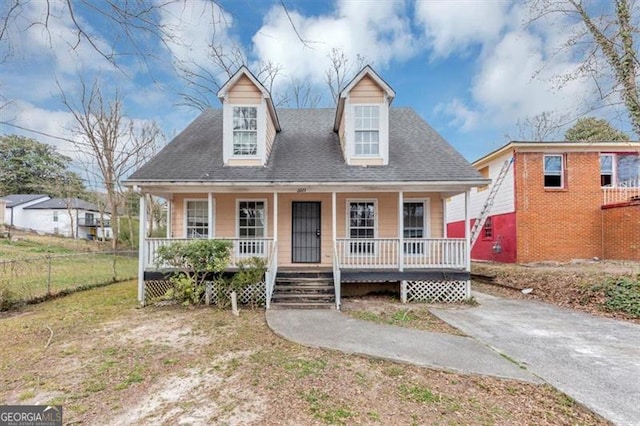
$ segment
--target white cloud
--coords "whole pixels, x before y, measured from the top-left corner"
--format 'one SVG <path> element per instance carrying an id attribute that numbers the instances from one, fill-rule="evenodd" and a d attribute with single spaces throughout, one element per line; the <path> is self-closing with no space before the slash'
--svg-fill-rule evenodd
<path id="1" fill-rule="evenodd" d="M 384 68 L 393 60 L 406 60 L 416 53 L 417 47 L 402 3 L 394 2 L 369 2 L 364 6 L 359 2 L 339 1 L 332 13 L 319 16 L 305 16 L 295 10 L 289 9 L 293 27 L 281 5 L 274 6 L 264 18 L 263 27 L 253 36 L 254 53 L 258 60 L 269 61 L 282 65 L 286 76 L 304 80 L 309 80 L 314 84 L 321 84 L 324 78 L 324 74 L 330 63 L 327 55 L 334 48 L 341 49 L 353 63 L 357 54 L 364 56 L 369 63 L 374 63 L 377 68 Z M 300 41 L 298 34 L 307 44 Z"/>
<path id="2" fill-rule="evenodd" d="M 463 52 L 468 46 L 476 44 L 481 45 L 496 40 L 506 23 L 509 2 L 501 1 L 492 1 L 484 2 L 470 0 L 466 1 L 417 1 L 415 7 L 415 19 L 423 28 L 430 43 L 430 47 L 436 57 L 447 57 L 456 52 Z"/>
<path id="3" fill-rule="evenodd" d="M 558 16 L 527 26 L 523 24 L 529 21 L 528 11 L 524 6 L 516 5 L 508 9 L 501 8 L 502 18 L 493 18 L 501 23 L 499 33 L 493 34 L 478 28 L 465 30 L 462 35 L 448 36 L 456 27 L 453 19 L 440 18 L 440 22 L 446 22 L 449 26 L 439 27 L 442 33 L 434 37 L 434 48 L 439 54 L 450 55 L 476 42 L 482 46 L 482 54 L 475 58 L 476 73 L 472 79 L 468 98 L 457 98 L 447 104 L 439 106 L 435 112 L 453 117 L 450 123 L 464 131 L 492 128 L 511 129 L 518 122 L 546 111 L 554 112 L 560 115 L 574 113 L 592 101 L 593 88 L 589 80 L 582 78 L 569 79 L 559 86 L 557 77 L 571 73 L 580 65 L 570 51 L 559 51 L 558 47 L 568 38 L 575 22 L 566 22 Z M 479 34 L 477 40 L 473 39 L 474 32 Z M 564 28 L 564 32 L 557 29 Z"/>

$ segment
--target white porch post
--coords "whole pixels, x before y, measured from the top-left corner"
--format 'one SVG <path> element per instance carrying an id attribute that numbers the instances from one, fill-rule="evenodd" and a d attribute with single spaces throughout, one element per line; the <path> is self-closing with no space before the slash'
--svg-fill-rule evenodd
<path id="1" fill-rule="evenodd" d="M 166 238 L 171 238 L 172 236 L 172 203 L 173 203 L 171 199 L 168 199 L 167 202 L 166 221 L 167 219 L 166 230 Z"/>
<path id="2" fill-rule="evenodd" d="M 332 235 L 334 247 L 336 246 L 337 234 L 336 222 L 337 220 L 337 211 L 336 192 L 332 192 Z"/>
<path id="3" fill-rule="evenodd" d="M 403 271 L 404 267 L 404 213 L 404 196 L 403 191 L 399 191 L 398 200 L 398 234 L 399 240 L 398 255 L 399 271 Z"/>
<path id="4" fill-rule="evenodd" d="M 466 270 L 470 272 L 471 262 L 471 246 L 470 241 L 471 243 L 470 235 L 471 237 L 470 220 L 470 213 L 471 209 L 470 196 L 470 190 L 465 191 L 465 229 L 466 247 L 465 251 L 466 259 Z"/>
<path id="5" fill-rule="evenodd" d="M 147 223 L 146 206 L 146 199 L 145 194 L 141 192 L 140 194 L 139 209 L 139 251 L 138 274 L 138 300 L 143 306 L 145 300 L 144 273 L 146 265 L 146 227 Z"/>
<path id="6" fill-rule="evenodd" d="M 278 238 L 278 193 L 274 191 L 273 198 L 273 217 L 274 215 L 273 222 L 273 242 L 274 246 L 277 242 Z"/>
<path id="7" fill-rule="evenodd" d="M 470 213 L 471 209 L 470 194 L 470 188 L 465 193 L 465 234 L 466 242 L 465 246 L 466 264 L 466 271 L 470 272 L 471 268 L 471 244 Z M 466 287 L 465 291 L 467 300 L 471 297 L 471 282 L 469 278 L 466 283 Z"/>
<path id="8" fill-rule="evenodd" d="M 447 219 L 447 199 L 444 197 L 441 198 L 442 202 L 443 222 L 443 238 L 448 238 Z"/>
<path id="9" fill-rule="evenodd" d="M 213 226 L 214 224 L 213 219 L 214 221 L 213 202 L 213 193 L 209 191 L 208 196 L 208 239 L 212 239 L 214 235 L 214 231 Z"/>

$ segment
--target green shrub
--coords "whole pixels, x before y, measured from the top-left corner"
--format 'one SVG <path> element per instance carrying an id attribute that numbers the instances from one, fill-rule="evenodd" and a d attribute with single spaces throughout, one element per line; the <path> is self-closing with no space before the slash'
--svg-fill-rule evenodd
<path id="1" fill-rule="evenodd" d="M 232 289 L 238 293 L 243 292 L 247 287 L 254 286 L 258 283 L 263 281 L 267 269 L 266 262 L 263 258 L 254 257 L 242 260 L 238 264 L 239 271 L 232 277 L 231 284 Z M 254 290 L 251 294 L 250 305 L 252 308 L 257 306 L 259 296 L 254 287 Z"/>
<path id="2" fill-rule="evenodd" d="M 640 318 L 640 274 L 635 277 L 629 276 L 618 277 L 605 281 L 603 284 L 593 287 L 591 291 L 602 291 L 605 297 L 604 308 L 609 311 L 616 312 L 622 312 L 634 318 Z"/>
<path id="3" fill-rule="evenodd" d="M 164 296 L 172 298 L 186 304 L 197 304 L 202 302 L 202 297 L 204 293 L 206 280 L 211 279 L 217 281 L 221 279 L 221 273 L 229 266 L 232 246 L 231 241 L 219 240 L 197 240 L 185 242 L 176 242 L 157 248 L 157 265 L 165 263 L 177 270 L 171 278 L 174 288 Z"/>
<path id="4" fill-rule="evenodd" d="M 18 306 L 23 303 L 19 296 L 7 286 L 3 285 L 0 285 L 0 311 L 10 310 Z"/>

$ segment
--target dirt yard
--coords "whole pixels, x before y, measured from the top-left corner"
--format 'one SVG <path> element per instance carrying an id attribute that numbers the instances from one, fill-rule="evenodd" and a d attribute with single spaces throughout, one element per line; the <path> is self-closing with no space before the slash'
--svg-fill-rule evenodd
<path id="1" fill-rule="evenodd" d="M 640 271 L 640 262 L 592 261 L 576 261 L 567 263 L 542 263 L 523 265 L 502 264 L 482 262 L 472 264 L 472 273 L 491 278 L 489 283 L 483 279 L 474 279 L 471 289 L 505 297 L 539 300 L 601 316 L 640 323 L 640 318 L 620 312 L 612 311 L 605 306 L 605 291 L 598 287 L 614 279 L 623 278 L 639 283 Z M 640 311 L 640 286 L 636 285 L 633 291 L 624 302 L 629 305 L 635 304 L 633 311 Z"/>
<path id="2" fill-rule="evenodd" d="M 266 326 L 262 310 L 243 310 L 237 319 L 229 312 L 206 308 L 186 308 L 175 306 L 136 308 L 135 283 L 129 282 L 83 292 L 0 316 L 0 404 L 63 404 L 65 423 L 104 424 L 351 424 L 476 424 L 597 425 L 607 423 L 548 386 L 538 386 L 512 381 L 443 372 L 296 345 L 274 335 Z M 427 321 L 420 312 L 396 312 L 389 313 L 398 320 Z"/>

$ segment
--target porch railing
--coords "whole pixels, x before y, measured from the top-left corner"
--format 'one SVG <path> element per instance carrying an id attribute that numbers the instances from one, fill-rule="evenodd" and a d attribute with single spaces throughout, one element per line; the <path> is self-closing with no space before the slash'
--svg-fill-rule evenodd
<path id="1" fill-rule="evenodd" d="M 250 238 L 215 238 L 221 240 L 231 241 L 233 244 L 230 263 L 230 267 L 236 267 L 241 260 L 253 257 L 260 257 L 268 260 L 274 245 L 272 239 L 264 238 L 248 239 Z M 181 238 L 146 238 L 145 245 L 142 260 L 143 260 L 145 269 L 160 267 L 168 267 L 168 265 L 160 264 L 156 264 L 156 254 L 159 247 L 175 242 L 182 241 L 191 241 L 191 239 Z"/>
<path id="2" fill-rule="evenodd" d="M 607 186 L 602 188 L 603 198 L 603 205 L 607 205 L 629 201 L 636 197 L 640 197 L 640 179 L 631 179 L 631 180 L 620 182 L 615 186 Z"/>
<path id="3" fill-rule="evenodd" d="M 334 246 L 333 261 L 333 274 L 334 288 L 336 308 L 338 310 L 340 310 L 341 300 L 341 277 L 339 257 L 337 253 L 337 247 Z"/>
<path id="4" fill-rule="evenodd" d="M 271 251 L 269 259 L 267 270 L 265 274 L 265 299 L 266 309 L 270 309 L 272 295 L 275 287 L 275 283 L 277 274 L 277 268 L 278 264 L 277 257 L 277 245 L 274 241 Z"/>
<path id="5" fill-rule="evenodd" d="M 400 239 L 336 239 L 336 256 L 341 269 L 377 269 L 420 268 L 424 269 L 435 268 L 465 269 L 467 264 L 466 240 L 461 238 L 413 239 L 404 239 L 402 246 L 402 254 L 400 250 Z"/>

